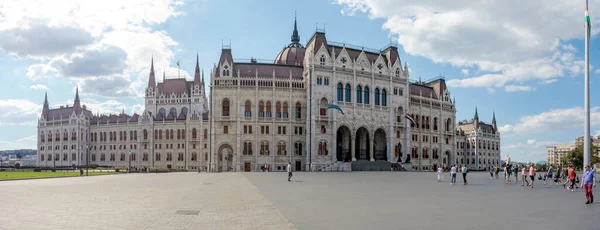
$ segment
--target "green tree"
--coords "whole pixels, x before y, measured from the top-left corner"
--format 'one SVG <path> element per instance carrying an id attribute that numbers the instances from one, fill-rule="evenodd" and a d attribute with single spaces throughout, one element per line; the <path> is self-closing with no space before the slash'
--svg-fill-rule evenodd
<path id="1" fill-rule="evenodd" d="M 583 156 L 584 152 L 583 145 L 578 145 L 575 149 L 569 152 L 561 161 L 565 160 L 565 163 L 574 165 L 574 167 L 581 169 L 583 168 Z M 591 145 L 591 151 L 590 149 L 591 157 L 591 165 L 595 164 L 600 163 L 600 157 L 598 157 L 597 152 L 597 148 L 595 145 Z"/>

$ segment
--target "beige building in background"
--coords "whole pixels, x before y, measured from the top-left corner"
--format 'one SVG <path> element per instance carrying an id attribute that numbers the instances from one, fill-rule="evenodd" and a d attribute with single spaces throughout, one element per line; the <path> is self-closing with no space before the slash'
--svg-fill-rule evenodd
<path id="1" fill-rule="evenodd" d="M 547 156 L 546 161 L 548 165 L 552 164 L 555 165 L 560 164 L 562 158 L 566 156 L 568 153 L 576 148 L 576 144 L 561 144 L 557 145 L 549 146 L 547 148 Z"/>

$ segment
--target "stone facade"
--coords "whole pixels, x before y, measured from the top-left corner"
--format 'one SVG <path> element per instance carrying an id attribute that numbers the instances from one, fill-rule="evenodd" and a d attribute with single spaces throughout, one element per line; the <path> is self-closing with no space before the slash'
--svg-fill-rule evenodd
<path id="1" fill-rule="evenodd" d="M 156 84 L 153 62 L 145 94 L 145 109 L 142 114 L 94 115 L 84 107 L 80 109 L 78 93 L 74 106 L 50 110 L 45 102 L 44 111 L 39 121 L 40 153 L 39 166 L 52 166 L 83 165 L 87 163 L 108 166 L 127 166 L 131 157 L 132 166 L 145 167 L 166 167 L 219 172 L 226 171 L 260 171 L 267 167 L 272 171 L 284 171 L 287 164 L 291 163 L 294 170 L 320 170 L 341 162 L 364 161 L 412 162 L 412 170 L 434 170 L 440 165 L 448 167 L 453 163 L 460 163 L 456 148 L 471 134 L 474 140 L 495 141 L 499 146 L 499 135 L 494 125 L 493 131 L 476 128 L 473 133 L 464 126 L 459 133 L 456 129 L 456 107 L 443 78 L 426 81 L 409 82 L 408 66 L 402 64 L 397 47 L 393 45 L 377 50 L 328 41 L 323 30 L 315 32 L 305 46 L 301 44 L 295 24 L 291 42 L 271 62 L 233 59 L 232 48 L 224 46 L 218 61 L 210 72 L 210 96 L 205 97 L 204 76 L 197 64 L 193 81 L 163 78 L 162 82 Z M 53 135 L 63 136 L 62 131 L 74 132 L 75 139 L 49 141 Z M 499 150 L 495 149 L 497 157 L 481 157 L 481 159 L 499 159 Z M 62 155 L 75 153 L 71 161 L 70 154 L 64 161 Z M 61 145 L 72 146 L 62 149 Z"/>
<path id="2" fill-rule="evenodd" d="M 561 159 L 566 156 L 570 152 L 576 148 L 576 144 L 561 144 L 557 145 L 549 146 L 547 148 L 547 156 L 546 161 L 548 165 L 551 164 L 555 164 L 553 165 L 559 164 L 561 163 Z"/>
<path id="3" fill-rule="evenodd" d="M 480 121 L 476 108 L 474 117 L 470 122 L 465 120 L 466 121 L 459 122 L 456 130 L 457 136 L 457 153 L 456 164 L 466 164 L 468 168 L 477 169 L 485 169 L 496 165 L 500 166 L 501 164 L 500 134 L 498 130 L 494 113 L 491 125 Z"/>

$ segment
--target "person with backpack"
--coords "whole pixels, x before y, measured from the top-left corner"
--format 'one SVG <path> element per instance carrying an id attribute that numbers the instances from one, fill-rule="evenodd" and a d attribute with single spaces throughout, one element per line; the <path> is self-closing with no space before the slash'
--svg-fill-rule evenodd
<path id="1" fill-rule="evenodd" d="M 462 169 L 462 173 L 464 185 L 467 185 L 467 181 L 466 176 L 467 178 L 468 168 L 465 166 L 467 165 L 463 165 Z"/>

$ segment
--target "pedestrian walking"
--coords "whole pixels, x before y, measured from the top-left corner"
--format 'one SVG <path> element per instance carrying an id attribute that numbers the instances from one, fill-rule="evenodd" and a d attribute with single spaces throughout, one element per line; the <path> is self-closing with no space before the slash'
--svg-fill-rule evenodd
<path id="1" fill-rule="evenodd" d="M 463 179 L 464 185 L 468 184 L 467 183 L 467 179 L 466 179 L 468 171 L 468 167 L 467 169 L 466 165 L 463 165 L 462 170 L 461 168 Z"/>
<path id="2" fill-rule="evenodd" d="M 511 165 L 506 165 L 505 169 L 505 173 L 506 179 L 505 177 L 506 183 L 507 184 L 511 184 L 511 171 L 512 173 Z"/>
<path id="3" fill-rule="evenodd" d="M 588 204 L 593 203 L 593 197 L 592 188 L 596 188 L 595 171 L 591 169 L 589 165 L 586 165 L 583 173 L 580 187 L 583 187 L 585 192 L 586 199 L 586 203 L 584 204 Z"/>
<path id="4" fill-rule="evenodd" d="M 576 174 L 573 168 L 573 164 L 569 165 L 568 174 L 570 183 L 571 185 L 567 188 L 568 190 L 570 186 L 570 188 L 573 193 L 576 186 Z"/>
<path id="5" fill-rule="evenodd" d="M 456 176 L 457 170 L 456 165 L 453 165 L 451 168 L 450 172 L 451 176 L 451 185 L 454 185 L 456 182 Z"/>
<path id="6" fill-rule="evenodd" d="M 533 185 L 535 180 L 536 170 L 533 163 L 532 165 L 531 163 L 529 170 L 529 174 L 531 181 L 529 185 L 530 188 L 533 188 Z"/>
<path id="7" fill-rule="evenodd" d="M 490 179 L 494 179 L 494 174 L 493 176 L 494 171 L 494 167 L 493 166 L 489 166 L 489 169 Z"/>
<path id="8" fill-rule="evenodd" d="M 553 165 L 550 165 L 549 169 L 548 170 L 547 174 L 544 181 L 544 185 L 546 185 L 546 182 L 550 181 L 550 185 L 552 185 L 553 171 L 554 170 Z"/>
<path id="9" fill-rule="evenodd" d="M 441 166 L 438 166 L 437 171 L 437 178 L 438 182 L 441 182 L 443 179 L 443 170 Z"/>
<path id="10" fill-rule="evenodd" d="M 527 171 L 526 166 L 522 166 L 521 173 L 522 173 L 521 178 L 522 176 L 522 186 L 525 186 L 525 184 L 529 185 L 529 182 L 527 180 Z"/>
<path id="11" fill-rule="evenodd" d="M 495 178 L 498 179 L 499 169 L 499 168 L 496 164 L 495 169 Z"/>
<path id="12" fill-rule="evenodd" d="M 292 172 L 291 162 L 289 162 L 287 166 L 288 177 L 288 181 L 291 181 L 292 175 L 293 175 Z"/>
<path id="13" fill-rule="evenodd" d="M 558 164 L 556 172 L 555 181 L 557 186 L 561 184 L 562 182 L 562 174 L 565 174 L 562 172 L 562 168 L 560 164 L 559 166 Z"/>
<path id="14" fill-rule="evenodd" d="M 513 167 L 513 172 L 515 180 L 515 182 L 518 182 L 518 173 L 519 169 L 518 171 L 518 166 L 514 166 L 516 167 Z"/>

